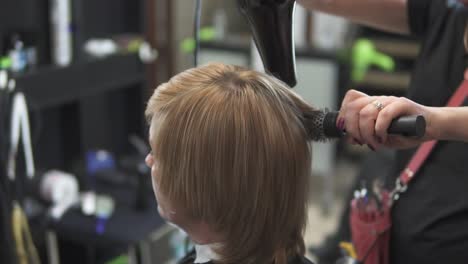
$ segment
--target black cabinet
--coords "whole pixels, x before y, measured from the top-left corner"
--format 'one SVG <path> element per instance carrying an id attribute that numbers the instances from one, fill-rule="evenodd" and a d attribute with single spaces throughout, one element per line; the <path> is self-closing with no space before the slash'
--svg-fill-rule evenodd
<path id="1" fill-rule="evenodd" d="M 83 53 L 83 44 L 86 40 L 94 38 L 106 38 L 127 34 L 144 38 L 146 33 L 145 18 L 145 0 L 130 1 L 126 0 L 71 0 L 72 28 L 74 51 L 73 61 L 69 66 L 63 67 L 52 65 L 50 56 L 52 48 L 50 37 L 50 0 L 1 0 L 0 7 L 0 56 L 7 56 L 10 38 L 15 35 L 19 35 L 26 45 L 31 45 L 37 48 L 39 62 L 37 66 L 24 72 L 10 74 L 16 81 L 18 89 L 25 93 L 31 111 L 32 131 L 35 141 L 35 153 L 37 168 L 42 169 L 58 168 L 67 170 L 75 160 L 83 158 L 85 151 L 104 148 L 121 155 L 128 150 L 128 133 L 135 134 L 145 137 L 145 131 L 143 113 L 144 103 L 148 95 L 146 67 L 139 59 L 138 54 L 122 53 L 103 58 L 93 58 Z"/>
<path id="2" fill-rule="evenodd" d="M 145 103 L 151 91 L 158 83 L 166 80 L 171 74 L 172 56 L 171 31 L 171 0 L 71 0 L 72 6 L 73 61 L 69 66 L 61 67 L 51 64 L 52 53 L 49 6 L 52 0 L 0 0 L 0 57 L 6 55 L 10 45 L 10 38 L 15 35 L 19 35 L 26 45 L 36 46 L 38 54 L 38 65 L 23 72 L 11 73 L 10 77 L 16 81 L 16 90 L 24 92 L 29 106 L 35 162 L 38 171 L 57 169 L 74 172 L 77 165 L 83 171 L 83 162 L 86 152 L 90 150 L 105 149 L 120 157 L 130 152 L 129 136 L 137 134 L 146 140 L 147 134 L 144 113 Z M 86 40 L 93 38 L 110 38 L 118 35 L 137 36 L 143 38 L 160 51 L 161 56 L 153 64 L 143 64 L 137 54 L 123 51 L 105 58 L 94 58 L 84 54 L 82 47 Z M 124 248 L 131 243 L 135 243 L 163 223 L 157 214 L 153 197 L 150 193 L 151 208 L 143 213 L 128 209 L 126 204 L 119 204 L 113 223 L 120 224 L 111 234 L 118 234 L 110 239 Z M 51 228 L 58 232 L 61 249 L 68 253 L 63 255 L 62 263 L 85 263 L 94 259 L 96 252 L 90 255 L 83 254 L 83 247 L 89 249 L 92 245 L 84 241 L 90 240 L 87 232 L 80 232 L 86 225 L 76 224 L 76 219 L 81 221 L 82 215 L 77 211 L 71 213 L 59 224 Z M 121 226 L 139 226 L 139 232 L 120 232 Z M 125 191 L 131 192 L 121 195 L 127 201 L 133 194 L 134 189 L 124 186 Z M 82 235 L 77 241 L 72 241 L 69 230 Z M 108 250 L 108 240 L 102 245 Z M 116 247 L 106 253 L 114 254 Z M 43 231 L 43 226 L 32 231 Z M 78 177 L 85 177 L 82 172 Z M 85 221 L 92 222 L 88 217 Z"/>

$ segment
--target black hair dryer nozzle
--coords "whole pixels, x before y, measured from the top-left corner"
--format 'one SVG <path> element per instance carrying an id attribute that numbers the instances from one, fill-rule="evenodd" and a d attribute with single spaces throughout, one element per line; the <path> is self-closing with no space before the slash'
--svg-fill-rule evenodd
<path id="1" fill-rule="evenodd" d="M 266 71 L 286 83 L 293 88 L 296 84 L 295 49 L 293 37 L 293 18 L 295 6 L 295 0 L 237 0 L 238 5 L 242 13 L 247 19 L 252 31 L 256 45 L 258 49 Z"/>

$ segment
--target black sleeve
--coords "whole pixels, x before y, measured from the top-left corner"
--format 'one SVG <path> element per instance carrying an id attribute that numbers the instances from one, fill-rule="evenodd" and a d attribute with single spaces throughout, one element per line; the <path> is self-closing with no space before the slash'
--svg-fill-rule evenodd
<path id="1" fill-rule="evenodd" d="M 457 4 L 457 0 L 407 0 L 408 20 L 411 34 L 419 37 L 424 38 L 429 28 L 434 25 L 436 21 L 440 19 L 444 19 L 445 15 L 449 12 L 449 6 Z"/>

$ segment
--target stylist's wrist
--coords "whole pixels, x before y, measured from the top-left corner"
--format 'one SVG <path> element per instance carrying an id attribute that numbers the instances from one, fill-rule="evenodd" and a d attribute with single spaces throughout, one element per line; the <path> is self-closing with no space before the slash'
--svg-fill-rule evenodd
<path id="1" fill-rule="evenodd" d="M 434 116 L 434 130 L 437 130 L 436 137 L 435 139 L 439 140 L 462 141 L 468 142 L 467 138 L 466 123 L 466 108 L 454 107 L 441 107 L 437 108 L 433 108 Z"/>
<path id="2" fill-rule="evenodd" d="M 451 119 L 451 114 L 448 108 L 441 107 L 428 107 L 428 116 L 426 117 L 427 125 L 426 131 L 427 136 L 427 140 L 452 140 L 453 136 L 449 128 L 453 125 Z"/>

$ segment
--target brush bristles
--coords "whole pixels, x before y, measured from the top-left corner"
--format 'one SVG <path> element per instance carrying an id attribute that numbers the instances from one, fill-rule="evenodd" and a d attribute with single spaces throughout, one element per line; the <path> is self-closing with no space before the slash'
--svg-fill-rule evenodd
<path id="1" fill-rule="evenodd" d="M 310 140 L 316 142 L 325 142 L 329 139 L 325 136 L 324 131 L 324 120 L 326 115 L 326 111 L 319 110 L 315 110 L 310 112 L 304 113 L 304 125 L 308 134 Z"/>
<path id="2" fill-rule="evenodd" d="M 326 109 L 324 110 L 315 110 L 308 112 L 304 113 L 304 125 L 308 134 L 310 140 L 316 142 L 327 142 L 334 138 L 339 138 L 343 136 L 343 132 L 338 130 L 336 126 L 336 120 L 338 116 L 338 112 L 330 112 Z"/>

